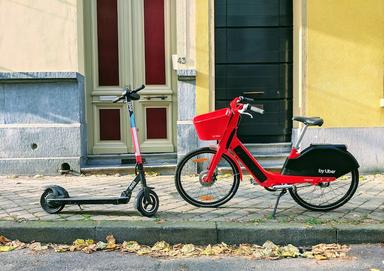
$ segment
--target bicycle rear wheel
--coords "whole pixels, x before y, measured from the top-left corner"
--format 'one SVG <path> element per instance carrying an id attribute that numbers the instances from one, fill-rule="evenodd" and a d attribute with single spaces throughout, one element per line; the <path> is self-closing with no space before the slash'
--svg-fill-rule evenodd
<path id="1" fill-rule="evenodd" d="M 175 181 L 176 189 L 185 201 L 197 207 L 217 207 L 229 201 L 235 194 L 239 186 L 240 175 L 235 163 L 229 156 L 225 155 L 222 156 L 220 161 L 214 172 L 212 180 L 208 182 L 204 182 L 204 178 L 207 173 L 207 168 L 216 151 L 208 148 L 201 148 L 186 155 L 179 163 L 176 170 Z"/>
<path id="2" fill-rule="evenodd" d="M 340 207 L 346 203 L 351 199 L 355 192 L 357 188 L 359 179 L 359 174 L 357 169 L 356 169 L 340 177 L 336 180 L 331 182 L 325 183 L 321 183 L 318 185 L 304 184 L 300 184 L 296 185 L 294 189 L 290 189 L 289 191 L 292 197 L 298 204 L 307 209 L 314 211 L 329 211 Z"/>

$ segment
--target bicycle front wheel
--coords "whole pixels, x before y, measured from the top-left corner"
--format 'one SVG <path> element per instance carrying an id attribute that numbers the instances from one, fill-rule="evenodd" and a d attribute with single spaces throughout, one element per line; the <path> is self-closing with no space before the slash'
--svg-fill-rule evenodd
<path id="1" fill-rule="evenodd" d="M 217 207 L 229 201 L 235 194 L 239 186 L 240 179 L 240 175 L 235 163 L 230 157 L 224 154 L 223 155 L 214 171 L 212 179 L 208 181 L 204 181 L 208 171 L 207 169 L 210 162 L 216 153 L 216 151 L 208 148 L 201 148 L 186 155 L 179 163 L 176 170 L 175 181 L 176 189 L 185 201 L 197 207 Z"/>
<path id="2" fill-rule="evenodd" d="M 290 189 L 289 191 L 292 197 L 298 204 L 307 209 L 314 211 L 329 211 L 340 207 L 346 203 L 351 199 L 355 192 L 357 188 L 359 179 L 359 174 L 357 168 L 349 173 L 345 174 L 334 181 L 321 183 L 317 185 L 305 184 L 300 184 L 296 185 L 294 189 Z"/>

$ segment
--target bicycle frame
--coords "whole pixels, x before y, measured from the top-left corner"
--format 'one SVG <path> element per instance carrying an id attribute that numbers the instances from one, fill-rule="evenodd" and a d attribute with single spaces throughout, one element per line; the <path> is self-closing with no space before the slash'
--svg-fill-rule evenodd
<path id="1" fill-rule="evenodd" d="M 237 132 L 240 115 L 240 111 L 244 105 L 239 103 L 239 98 L 235 98 L 230 104 L 231 116 L 228 124 L 223 136 L 218 142 L 216 149 L 217 151 L 211 160 L 208 168 L 208 172 L 203 181 L 208 182 L 212 179 L 215 169 L 219 162 L 223 154 L 225 154 L 233 159 L 240 173 L 240 179 L 242 179 L 242 172 L 240 162 L 245 168 L 262 187 L 270 187 L 278 185 L 289 185 L 303 183 L 308 183 L 314 185 L 325 182 L 331 182 L 336 180 L 336 177 L 301 176 L 283 175 L 279 173 L 271 172 L 264 169 L 257 161 L 247 149 L 237 136 Z M 293 147 L 289 156 L 288 159 L 296 159 L 300 154 L 299 150 L 295 147 Z"/>

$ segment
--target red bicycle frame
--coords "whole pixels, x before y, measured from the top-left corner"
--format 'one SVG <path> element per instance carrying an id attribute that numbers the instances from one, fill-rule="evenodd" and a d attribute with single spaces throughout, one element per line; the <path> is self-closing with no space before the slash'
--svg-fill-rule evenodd
<path id="1" fill-rule="evenodd" d="M 217 152 L 212 158 L 208 167 L 208 172 L 203 181 L 210 182 L 214 173 L 215 169 L 219 162 L 223 154 L 224 154 L 232 158 L 236 165 L 240 173 L 240 179 L 242 179 L 242 172 L 240 162 L 259 184 L 264 187 L 270 187 L 278 185 L 289 185 L 301 183 L 309 183 L 313 185 L 317 185 L 321 183 L 335 181 L 335 177 L 302 176 L 283 175 L 279 173 L 271 172 L 264 169 L 247 149 L 237 136 L 238 125 L 241 112 L 241 110 L 246 105 L 238 102 L 241 100 L 237 97 L 231 101 L 230 106 L 231 116 L 228 124 L 222 137 L 218 142 L 217 146 L 215 146 Z M 295 159 L 300 155 L 300 151 L 295 147 L 293 147 L 290 154 L 287 159 Z"/>

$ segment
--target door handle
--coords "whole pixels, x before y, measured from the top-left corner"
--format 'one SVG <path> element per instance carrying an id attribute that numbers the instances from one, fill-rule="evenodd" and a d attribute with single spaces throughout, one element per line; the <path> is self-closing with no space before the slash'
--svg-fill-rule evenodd
<path id="1" fill-rule="evenodd" d="M 163 96 L 148 96 L 144 97 L 144 99 L 148 100 L 155 99 L 159 99 L 164 100 L 168 97 L 165 95 L 161 95 Z"/>
<path id="2" fill-rule="evenodd" d="M 265 93 L 264 91 L 252 91 L 248 92 L 243 92 L 243 95 L 261 95 Z"/>

